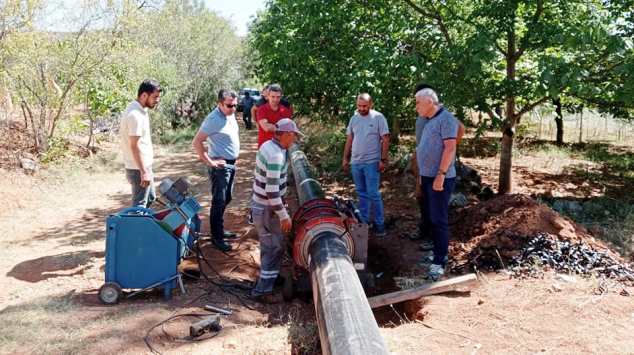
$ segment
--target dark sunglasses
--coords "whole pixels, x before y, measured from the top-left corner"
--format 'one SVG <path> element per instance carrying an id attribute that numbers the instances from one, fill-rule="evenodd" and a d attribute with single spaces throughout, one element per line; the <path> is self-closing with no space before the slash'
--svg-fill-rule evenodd
<path id="1" fill-rule="evenodd" d="M 237 104 L 222 104 L 229 108 L 233 108 L 237 107 Z"/>

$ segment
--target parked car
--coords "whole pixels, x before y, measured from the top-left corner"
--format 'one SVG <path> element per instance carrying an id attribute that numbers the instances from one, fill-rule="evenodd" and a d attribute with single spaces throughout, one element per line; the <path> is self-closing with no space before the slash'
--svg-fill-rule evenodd
<path id="1" fill-rule="evenodd" d="M 260 96 L 260 92 L 258 89 L 250 88 L 244 88 L 239 91 L 238 104 L 237 110 L 242 113 L 243 109 L 242 100 L 243 100 L 246 92 L 249 92 L 250 96 L 251 97 L 256 101 L 260 99 L 261 95 Z"/>

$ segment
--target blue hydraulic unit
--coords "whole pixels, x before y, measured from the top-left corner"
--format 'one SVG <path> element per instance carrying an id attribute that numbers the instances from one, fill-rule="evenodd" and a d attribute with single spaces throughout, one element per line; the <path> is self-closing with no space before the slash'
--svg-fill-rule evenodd
<path id="1" fill-rule="evenodd" d="M 123 289 L 137 289 L 127 297 L 144 290 L 162 286 L 166 300 L 170 298 L 172 289 L 182 284 L 178 266 L 180 262 L 192 248 L 200 227 L 200 220 L 197 214 L 201 207 L 194 197 L 189 194 L 189 181 L 180 177 L 176 182 L 164 178 L 159 187 L 165 209 L 157 210 L 136 207 L 128 208 L 106 218 L 106 245 L 105 282 L 99 291 L 99 299 L 106 304 L 115 304 L 120 301 Z"/>

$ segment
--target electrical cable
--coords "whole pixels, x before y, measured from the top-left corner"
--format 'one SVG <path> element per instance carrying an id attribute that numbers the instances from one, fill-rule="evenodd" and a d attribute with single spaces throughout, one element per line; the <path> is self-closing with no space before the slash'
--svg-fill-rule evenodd
<path id="1" fill-rule="evenodd" d="M 250 289 L 245 286 L 233 283 L 227 284 L 218 282 L 212 279 L 203 271 L 202 267 L 200 267 L 199 270 L 202 276 L 210 283 L 218 287 L 222 291 L 237 298 L 243 306 L 251 310 L 255 309 L 249 305 L 243 300 L 241 295 L 237 294 L 228 288 L 237 288 L 242 290 L 246 290 Z M 195 242 L 194 247 L 194 252 L 196 255 L 199 265 L 202 266 L 201 259 L 221 280 L 223 277 L 211 264 L 205 257 L 199 244 Z"/>
<path id="2" fill-rule="evenodd" d="M 195 317 L 199 318 L 212 315 L 208 313 L 186 313 L 180 314 L 172 315 L 158 323 L 149 328 L 144 337 L 144 341 L 146 345 L 152 353 L 157 354 L 163 354 L 152 346 L 149 338 L 152 331 L 161 325 L 164 335 L 177 341 L 186 342 L 196 342 L 206 340 L 214 337 L 220 334 L 221 331 L 216 332 L 212 335 L 207 337 L 197 338 L 193 338 L 190 336 L 180 337 L 176 337 L 170 334 L 165 330 L 164 325 L 170 321 L 178 318 L 185 317 Z"/>

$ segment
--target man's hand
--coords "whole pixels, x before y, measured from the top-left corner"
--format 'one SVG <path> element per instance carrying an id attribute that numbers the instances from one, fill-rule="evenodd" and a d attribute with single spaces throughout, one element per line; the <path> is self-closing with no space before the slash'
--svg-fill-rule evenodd
<path id="1" fill-rule="evenodd" d="M 151 173 L 145 170 L 144 169 L 141 173 L 141 179 L 140 186 L 143 188 L 145 188 L 149 186 L 151 182 L 153 177 Z"/>
<path id="2" fill-rule="evenodd" d="M 280 219 L 281 228 L 284 233 L 288 233 L 291 231 L 292 227 L 292 221 L 290 218 L 286 218 L 281 220 Z"/>
<path id="3" fill-rule="evenodd" d="M 226 162 L 224 161 L 226 160 L 220 159 L 216 160 L 210 159 L 209 162 L 210 160 L 209 166 L 212 168 L 224 168 Z"/>
<path id="4" fill-rule="evenodd" d="M 443 191 L 444 187 L 443 188 L 444 183 L 445 175 L 441 174 L 438 174 L 435 178 L 432 187 L 434 191 L 439 191 L 437 192 Z"/>
<path id="5" fill-rule="evenodd" d="M 378 166 L 379 173 L 380 172 L 384 172 L 385 169 L 387 164 L 382 160 L 380 160 Z"/>
<path id="6" fill-rule="evenodd" d="M 349 166 L 350 168 L 349 160 L 347 159 L 343 159 L 342 164 L 343 171 L 347 173 L 349 172 Z"/>

